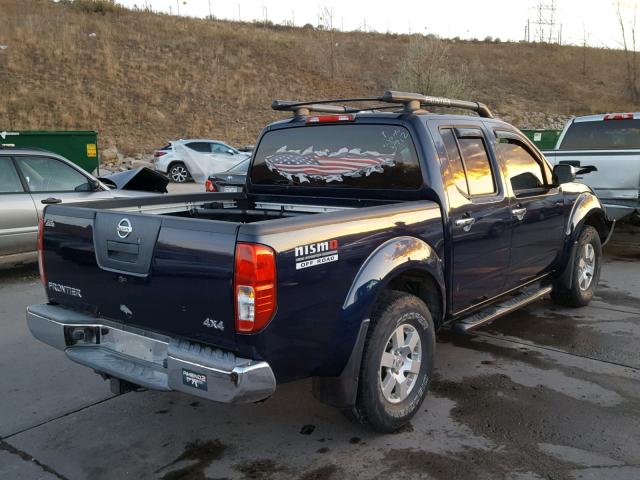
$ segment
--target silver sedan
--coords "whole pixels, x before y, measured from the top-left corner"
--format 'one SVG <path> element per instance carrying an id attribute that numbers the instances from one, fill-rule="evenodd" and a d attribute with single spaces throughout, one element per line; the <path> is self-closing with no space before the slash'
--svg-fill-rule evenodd
<path id="1" fill-rule="evenodd" d="M 72 202 L 150 195 L 148 191 L 111 190 L 106 183 L 97 179 L 64 158 L 56 154 L 39 150 L 21 149 L 0 149 L 0 267 L 11 266 L 34 261 L 36 256 L 38 221 L 47 203 Z"/>

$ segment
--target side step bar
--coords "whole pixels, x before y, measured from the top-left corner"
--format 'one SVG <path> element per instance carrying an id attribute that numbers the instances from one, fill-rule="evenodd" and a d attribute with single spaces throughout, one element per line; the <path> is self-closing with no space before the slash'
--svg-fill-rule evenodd
<path id="1" fill-rule="evenodd" d="M 465 333 L 487 324 L 499 318 L 537 300 L 547 294 L 552 290 L 552 286 L 542 287 L 537 286 L 531 287 L 524 290 L 519 294 L 499 304 L 490 306 L 474 314 L 464 318 L 452 325 L 453 330 L 460 333 Z"/>

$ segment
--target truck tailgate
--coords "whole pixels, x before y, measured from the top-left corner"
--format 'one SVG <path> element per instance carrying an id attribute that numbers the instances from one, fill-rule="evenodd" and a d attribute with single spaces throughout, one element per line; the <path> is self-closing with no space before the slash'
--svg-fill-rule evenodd
<path id="1" fill-rule="evenodd" d="M 53 205 L 46 210 L 44 230 L 44 258 L 47 293 L 51 302 L 136 327 L 172 336 L 179 336 L 229 349 L 235 348 L 234 314 L 232 292 L 235 247 L 238 223 L 97 210 L 93 209 Z"/>

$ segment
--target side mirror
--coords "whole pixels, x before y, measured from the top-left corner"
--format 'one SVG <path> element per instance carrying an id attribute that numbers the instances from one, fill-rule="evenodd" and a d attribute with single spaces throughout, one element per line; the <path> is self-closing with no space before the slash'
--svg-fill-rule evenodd
<path id="1" fill-rule="evenodd" d="M 553 169 L 553 182 L 554 186 L 558 186 L 563 184 L 572 182 L 576 179 L 577 171 L 578 169 L 572 165 L 566 164 L 557 164 Z"/>
<path id="2" fill-rule="evenodd" d="M 573 165 L 563 163 L 555 166 L 553 170 L 553 182 L 555 186 L 558 186 L 565 183 L 569 183 L 575 181 L 576 177 L 579 175 L 587 174 L 599 170 L 594 166 L 582 166 L 578 167 Z"/>

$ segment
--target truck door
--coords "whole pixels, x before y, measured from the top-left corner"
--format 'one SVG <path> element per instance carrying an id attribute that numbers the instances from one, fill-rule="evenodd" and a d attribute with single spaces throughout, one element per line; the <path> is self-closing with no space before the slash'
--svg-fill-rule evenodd
<path id="1" fill-rule="evenodd" d="M 505 168 L 505 174 L 511 198 L 511 218 L 512 232 L 511 257 L 507 289 L 519 286 L 539 276 L 552 265 L 563 245 L 564 231 L 564 198 L 559 188 L 552 186 L 552 172 L 546 160 L 522 138 L 514 132 L 504 130 L 495 130 L 496 140 L 494 147 Z"/>
<path id="2" fill-rule="evenodd" d="M 36 251 L 36 247 L 38 224 L 38 218 L 33 200 L 25 190 L 11 157 L 6 156 L 0 156 L 0 200 L 1 204 L 0 223 L 0 257 L 24 252 Z"/>
<path id="3" fill-rule="evenodd" d="M 511 242 L 511 211 L 497 161 L 488 152 L 483 132 L 479 127 L 467 128 L 441 127 L 439 131 L 447 154 L 447 162 L 443 174 L 449 205 L 449 218 L 452 243 L 451 300 L 453 313 L 457 313 L 503 292 L 509 265 L 509 250 Z"/>

